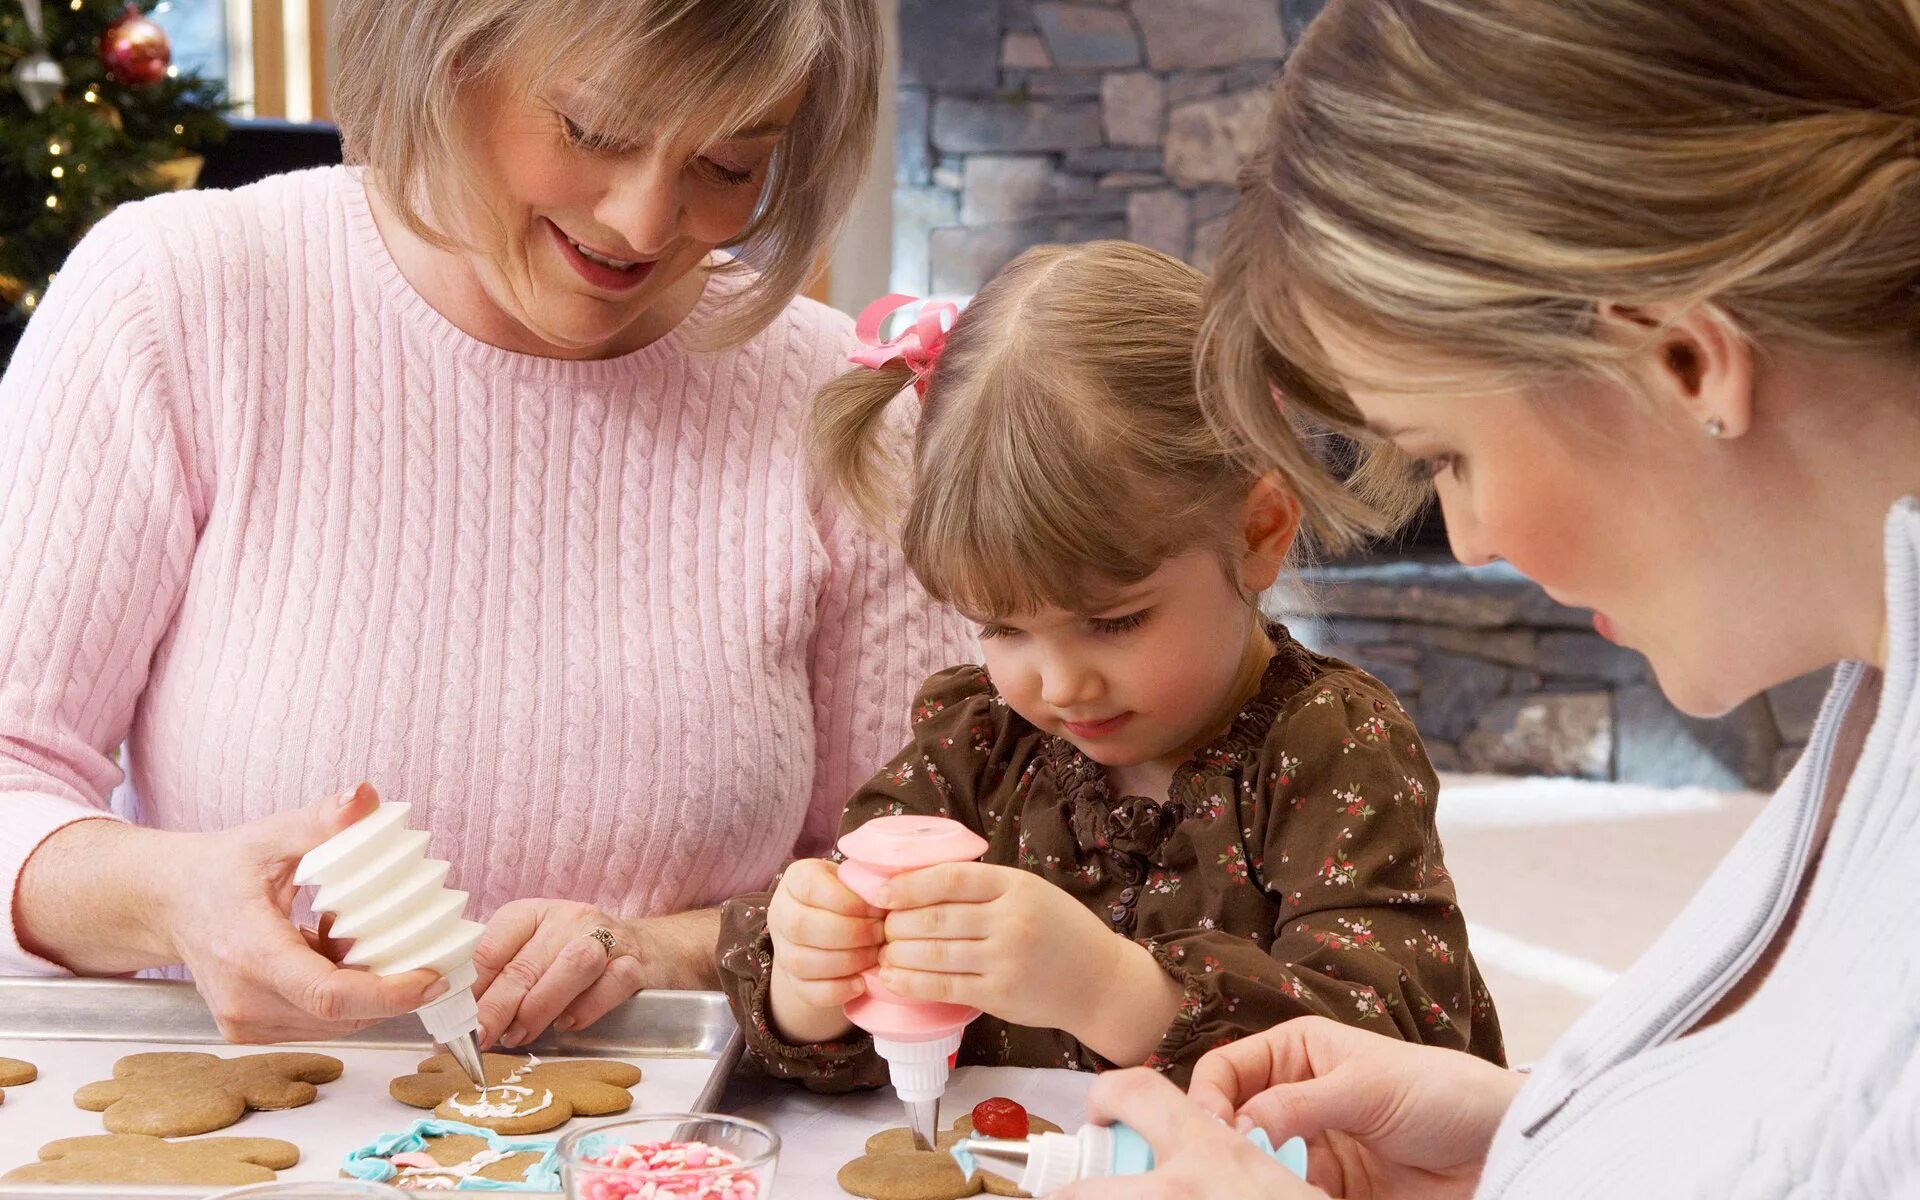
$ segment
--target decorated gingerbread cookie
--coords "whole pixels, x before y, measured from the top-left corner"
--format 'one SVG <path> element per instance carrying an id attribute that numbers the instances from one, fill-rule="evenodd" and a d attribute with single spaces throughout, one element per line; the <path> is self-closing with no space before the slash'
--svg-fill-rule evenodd
<path id="1" fill-rule="evenodd" d="M 297 1147 L 279 1139 L 224 1137 L 172 1142 L 156 1137 L 134 1134 L 107 1134 L 57 1140 L 41 1147 L 38 1161 L 0 1175 L 0 1181 L 64 1184 L 157 1184 L 231 1186 L 274 1181 L 276 1171 L 294 1166 L 300 1158 Z"/>
<path id="2" fill-rule="evenodd" d="M 904 1128 L 887 1129 L 867 1139 L 864 1154 L 845 1165 L 836 1176 L 840 1187 L 847 1193 L 870 1200 L 960 1200 L 982 1193 L 1008 1197 L 1024 1195 L 1009 1181 L 988 1172 L 977 1172 L 969 1179 L 947 1153 L 956 1142 L 974 1134 L 977 1113 L 983 1137 L 1024 1137 L 1037 1132 L 1060 1132 L 1059 1126 L 1029 1115 L 1014 1102 L 997 1097 L 976 1107 L 975 1113 L 957 1119 L 950 1131 L 937 1134 L 935 1151 L 916 1150 L 910 1131 Z"/>
<path id="3" fill-rule="evenodd" d="M 33 1082 L 37 1077 L 37 1069 L 34 1065 L 18 1059 L 0 1057 L 0 1089 L 21 1086 Z M 5 1091 L 0 1090 L 0 1103 L 4 1103 Z"/>
<path id="4" fill-rule="evenodd" d="M 114 1066 L 114 1079 L 87 1084 L 74 1095 L 75 1104 L 84 1109 L 103 1112 L 105 1128 L 115 1133 L 176 1137 L 206 1133 L 232 1125 L 250 1110 L 269 1111 L 295 1108 L 311 1103 L 317 1095 L 315 1084 L 335 1081 L 343 1071 L 341 1061 L 321 1054 L 280 1052 L 249 1055 L 229 1059 L 198 1052 L 156 1052 L 124 1056 Z"/>
<path id="5" fill-rule="evenodd" d="M 409 1190 L 516 1190 L 558 1192 L 561 1188 L 553 1140 L 513 1139 L 487 1129 L 456 1122 L 422 1118 L 402 1133 L 389 1135 L 350 1153 L 343 1164 L 343 1175 Z"/>
<path id="6" fill-rule="evenodd" d="M 389 1090 L 392 1098 L 414 1107 L 431 1108 L 444 1120 L 463 1122 L 508 1134 L 540 1133 L 559 1127 L 576 1115 L 597 1116 L 625 1112 L 633 1104 L 629 1088 L 641 1080 L 640 1069 L 619 1061 L 592 1059 L 545 1062 L 531 1056 L 483 1054 L 487 1089 L 476 1090 L 451 1055 L 442 1054 L 421 1062 L 417 1073 L 392 1080 Z"/>

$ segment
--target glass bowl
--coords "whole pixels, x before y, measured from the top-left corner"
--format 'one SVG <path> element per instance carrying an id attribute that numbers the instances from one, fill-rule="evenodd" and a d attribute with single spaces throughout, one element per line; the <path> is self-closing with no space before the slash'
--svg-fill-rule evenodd
<path id="1" fill-rule="evenodd" d="M 769 1200 L 781 1141 L 770 1129 L 760 1123 L 714 1114 L 683 1113 L 654 1115 L 581 1128 L 561 1139 L 557 1150 L 565 1193 L 569 1200 Z M 713 1151 L 723 1152 L 717 1161 L 701 1161 Z"/>

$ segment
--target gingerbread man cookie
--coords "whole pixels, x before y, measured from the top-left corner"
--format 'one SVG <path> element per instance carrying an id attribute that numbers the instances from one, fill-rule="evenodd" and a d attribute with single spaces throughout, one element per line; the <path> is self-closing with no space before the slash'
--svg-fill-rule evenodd
<path id="1" fill-rule="evenodd" d="M 176 1142 L 137 1134 L 107 1134 L 57 1140 L 41 1147 L 38 1162 L 20 1167 L 0 1176 L 0 1181 L 69 1184 L 161 1184 L 231 1186 L 274 1181 L 276 1171 L 294 1166 L 300 1158 L 297 1147 L 280 1139 L 225 1137 Z"/>
<path id="2" fill-rule="evenodd" d="M 113 1133 L 176 1137 L 206 1133 L 232 1125 L 250 1110 L 269 1111 L 296 1108 L 310 1103 L 318 1096 L 314 1084 L 337 1080 L 343 1069 L 339 1060 L 321 1054 L 281 1052 L 248 1055 L 229 1059 L 198 1052 L 157 1052 L 124 1056 L 114 1066 L 114 1079 L 87 1084 L 74 1095 L 75 1104 L 84 1109 L 104 1112 L 104 1126 Z"/>
<path id="3" fill-rule="evenodd" d="M 982 1193 L 1012 1198 L 1023 1195 L 1012 1182 L 984 1170 L 965 1177 L 948 1152 L 957 1141 L 975 1134 L 974 1116 L 957 1118 L 950 1130 L 936 1135 L 934 1151 L 916 1150 L 910 1130 L 903 1128 L 888 1129 L 872 1136 L 865 1144 L 865 1153 L 839 1170 L 836 1181 L 846 1193 L 871 1200 L 961 1200 Z M 1026 1136 L 1030 1133 L 1062 1131 L 1058 1126 L 1020 1111 L 1024 1131 L 988 1130 L 986 1136 Z M 976 1112 L 995 1104 L 1019 1108 L 1008 1101 L 995 1099 L 976 1107 Z"/>
<path id="4" fill-rule="evenodd" d="M 34 1065 L 18 1059 L 0 1057 L 0 1089 L 20 1086 L 33 1082 L 37 1077 L 37 1069 Z M 4 1090 L 0 1090 L 0 1103 L 4 1103 Z"/>
<path id="5" fill-rule="evenodd" d="M 621 1061 L 591 1059 L 545 1063 L 532 1056 L 488 1054 L 482 1056 L 488 1088 L 478 1092 L 451 1055 L 441 1054 L 423 1061 L 416 1073 L 393 1080 L 388 1091 L 394 1099 L 417 1108 L 432 1108 L 441 1119 L 463 1122 L 508 1134 L 539 1133 L 559 1127 L 576 1115 L 597 1116 L 626 1112 L 633 1102 L 629 1088 L 641 1080 L 641 1070 Z"/>
<path id="6" fill-rule="evenodd" d="M 510 1185 L 520 1190 L 557 1192 L 561 1190 L 554 1140 L 513 1139 L 487 1129 L 455 1122 L 422 1118 L 402 1133 L 389 1135 L 350 1153 L 343 1164 L 343 1176 L 391 1185 L 404 1190 L 494 1190 Z"/>

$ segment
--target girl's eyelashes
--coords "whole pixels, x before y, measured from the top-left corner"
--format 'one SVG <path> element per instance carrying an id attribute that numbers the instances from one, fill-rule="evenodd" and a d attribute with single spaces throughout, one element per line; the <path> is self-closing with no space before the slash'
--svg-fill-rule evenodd
<path id="1" fill-rule="evenodd" d="M 977 630 L 977 636 L 983 640 L 1014 636 L 1018 631 L 1008 626 L 991 623 L 981 623 Z"/>
<path id="2" fill-rule="evenodd" d="M 1421 476 L 1429 480 L 1437 479 L 1442 473 L 1456 473 L 1460 465 L 1460 457 L 1453 454 L 1441 454 L 1414 459 L 1416 468 Z"/>
<path id="3" fill-rule="evenodd" d="M 1095 633 L 1111 635 L 1122 634 L 1137 629 L 1145 623 L 1151 613 L 1152 609 L 1143 609 L 1134 613 L 1114 618 L 1089 618 L 1088 625 Z"/>

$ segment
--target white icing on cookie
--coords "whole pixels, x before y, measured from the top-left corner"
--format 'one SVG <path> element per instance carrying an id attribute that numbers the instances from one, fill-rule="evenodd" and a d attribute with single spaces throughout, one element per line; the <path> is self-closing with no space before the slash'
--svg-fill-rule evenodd
<path id="1" fill-rule="evenodd" d="M 477 1094 L 477 1101 L 472 1104 L 463 1103 L 457 1096 L 447 1099 L 447 1107 L 465 1116 L 490 1119 L 512 1118 L 531 1115 L 551 1107 L 554 1097 L 550 1090 L 545 1091 L 542 1100 L 537 1104 L 526 1106 L 521 1102 L 533 1094 L 532 1089 L 516 1085 L 541 1061 L 535 1056 L 529 1055 L 526 1061 L 502 1079 L 500 1083 L 481 1089 Z M 487 1099 L 493 1093 L 498 1093 L 507 1098 L 497 1102 Z"/>
<path id="2" fill-rule="evenodd" d="M 432 1167 L 407 1167 L 397 1171 L 396 1180 L 409 1180 L 408 1186 L 423 1190 L 457 1190 L 464 1179 L 476 1175 L 487 1167 L 511 1157 L 514 1152 L 487 1149 L 479 1151 L 463 1162 Z"/>

